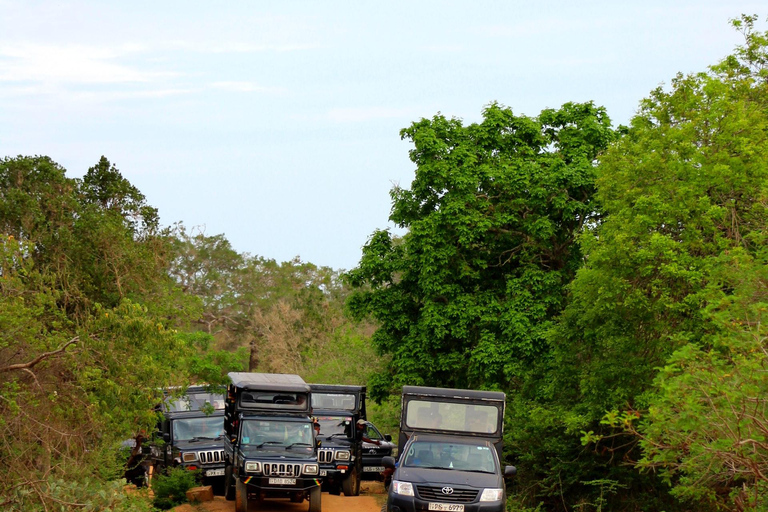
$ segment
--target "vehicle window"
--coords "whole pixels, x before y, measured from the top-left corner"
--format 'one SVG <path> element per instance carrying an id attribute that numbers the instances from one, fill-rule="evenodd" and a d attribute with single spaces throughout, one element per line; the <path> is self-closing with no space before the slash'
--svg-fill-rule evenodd
<path id="1" fill-rule="evenodd" d="M 488 434 L 495 433 L 499 427 L 499 410 L 496 406 L 431 401 L 423 400 L 410 400 L 406 407 L 406 425 L 412 428 L 418 428 L 444 430 L 462 432 L 486 433 Z"/>
<path id="2" fill-rule="evenodd" d="M 196 439 L 216 439 L 224 434 L 224 420 L 223 416 L 209 416 L 211 417 L 179 419 L 172 422 L 173 439 L 177 441 L 182 441 Z"/>
<path id="3" fill-rule="evenodd" d="M 280 393 L 257 391 L 244 391 L 240 393 L 239 406 L 244 409 L 251 409 L 272 408 L 281 409 L 302 410 L 306 409 L 307 396 L 303 393 L 294 393 L 278 392 Z"/>
<path id="4" fill-rule="evenodd" d="M 402 463 L 404 467 L 417 467 L 494 473 L 496 469 L 494 450 L 487 446 L 479 445 L 456 444 L 436 442 L 432 443 L 424 442 L 415 442 L 408 449 Z"/>
<path id="5" fill-rule="evenodd" d="M 370 439 L 373 440 L 383 440 L 383 436 L 380 433 L 376 428 L 369 424 L 367 424 L 366 427 L 365 436 Z"/>
<path id="6" fill-rule="evenodd" d="M 179 397 L 170 397 L 166 398 L 163 404 L 163 409 L 167 412 L 182 412 L 198 410 L 202 410 L 207 407 L 211 407 L 215 410 L 220 410 L 224 408 L 224 399 L 223 395 L 204 393 L 193 393 Z"/>
<path id="7" fill-rule="evenodd" d="M 343 435 L 348 435 L 352 432 L 350 426 L 352 421 L 352 417 L 332 416 L 316 416 L 316 418 L 320 424 L 320 436 Z"/>
<path id="8" fill-rule="evenodd" d="M 350 411 L 354 411 L 356 402 L 354 394 L 325 393 L 313 392 L 311 398 L 312 407 L 319 409 L 332 409 Z"/>

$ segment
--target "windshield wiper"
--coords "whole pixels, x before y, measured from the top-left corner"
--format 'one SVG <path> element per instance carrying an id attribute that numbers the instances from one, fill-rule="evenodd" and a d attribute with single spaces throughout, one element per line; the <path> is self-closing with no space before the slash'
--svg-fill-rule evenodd
<path id="1" fill-rule="evenodd" d="M 301 446 L 312 447 L 312 444 L 308 443 L 300 442 L 296 442 L 287 446 L 286 449 L 290 449 L 295 446 Z"/>
<path id="2" fill-rule="evenodd" d="M 332 438 L 336 436 L 341 436 L 348 437 L 347 434 L 342 432 L 343 433 L 334 433 L 328 436 L 328 438 Z"/>
<path id="3" fill-rule="evenodd" d="M 256 446 L 256 448 L 260 448 L 266 445 L 276 444 L 277 445 L 283 445 L 284 443 L 276 441 L 266 441 Z"/>
<path id="4" fill-rule="evenodd" d="M 215 438 L 203 436 L 195 436 L 188 440 L 190 442 L 196 442 L 202 440 L 210 440 L 217 439 L 219 438 Z"/>

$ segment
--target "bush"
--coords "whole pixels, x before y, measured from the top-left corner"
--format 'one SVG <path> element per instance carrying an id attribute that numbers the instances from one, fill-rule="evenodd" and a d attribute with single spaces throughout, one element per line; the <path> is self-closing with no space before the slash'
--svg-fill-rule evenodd
<path id="1" fill-rule="evenodd" d="M 153 481 L 152 486 L 155 495 L 154 502 L 155 507 L 165 510 L 170 509 L 187 501 L 186 495 L 186 491 L 198 485 L 198 481 L 200 476 L 200 471 L 192 471 L 179 467 L 169 469 L 166 475 L 158 474 Z"/>

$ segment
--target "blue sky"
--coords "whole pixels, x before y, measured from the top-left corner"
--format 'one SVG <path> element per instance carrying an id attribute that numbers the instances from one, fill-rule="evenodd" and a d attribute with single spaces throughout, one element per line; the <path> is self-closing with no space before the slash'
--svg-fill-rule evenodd
<path id="1" fill-rule="evenodd" d="M 409 143 L 400 140 L 399 130 L 438 112 L 474 123 L 487 103 L 496 101 L 528 116 L 569 101 L 592 101 L 606 107 L 615 124 L 628 122 L 643 96 L 679 72 L 696 72 L 726 56 L 741 39 L 727 21 L 744 13 L 768 15 L 765 3 L 738 0 L 654 1 L 635 2 L 428 1 L 350 2 L 328 1 L 135 1 L 131 2 L 0 0 L 0 156 L 48 155 L 78 178 L 104 154 L 159 210 L 164 225 L 182 221 L 189 227 L 199 226 L 209 235 L 224 233 L 236 250 L 284 261 L 297 256 L 314 264 L 349 269 L 356 265 L 368 236 L 376 229 L 387 228 L 392 184 L 408 187 L 415 167 L 408 159 Z"/>

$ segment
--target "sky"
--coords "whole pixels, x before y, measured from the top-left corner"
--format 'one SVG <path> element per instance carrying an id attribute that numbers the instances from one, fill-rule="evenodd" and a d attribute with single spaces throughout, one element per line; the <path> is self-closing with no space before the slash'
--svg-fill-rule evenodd
<path id="1" fill-rule="evenodd" d="M 224 234 L 238 252 L 284 261 L 294 258 L 335 269 L 351 269 L 359 263 L 362 247 L 377 228 L 403 232 L 388 221 L 392 186 L 409 187 L 416 168 L 407 156 L 412 144 L 400 139 L 400 130 L 439 113 L 471 123 L 481 121 L 483 107 L 495 101 L 529 117 L 571 101 L 592 101 L 605 107 L 614 124 L 628 124 L 642 98 L 659 85 L 668 84 L 677 72 L 700 72 L 730 53 L 743 39 L 727 22 L 743 13 L 767 16 L 766 3 L 745 0 L 547 1 L 290 1 L 66 1 L 0 0 L 0 158 L 44 154 L 66 168 L 69 177 L 79 178 L 104 155 L 157 207 L 164 226 L 180 222 L 208 235 Z"/>

